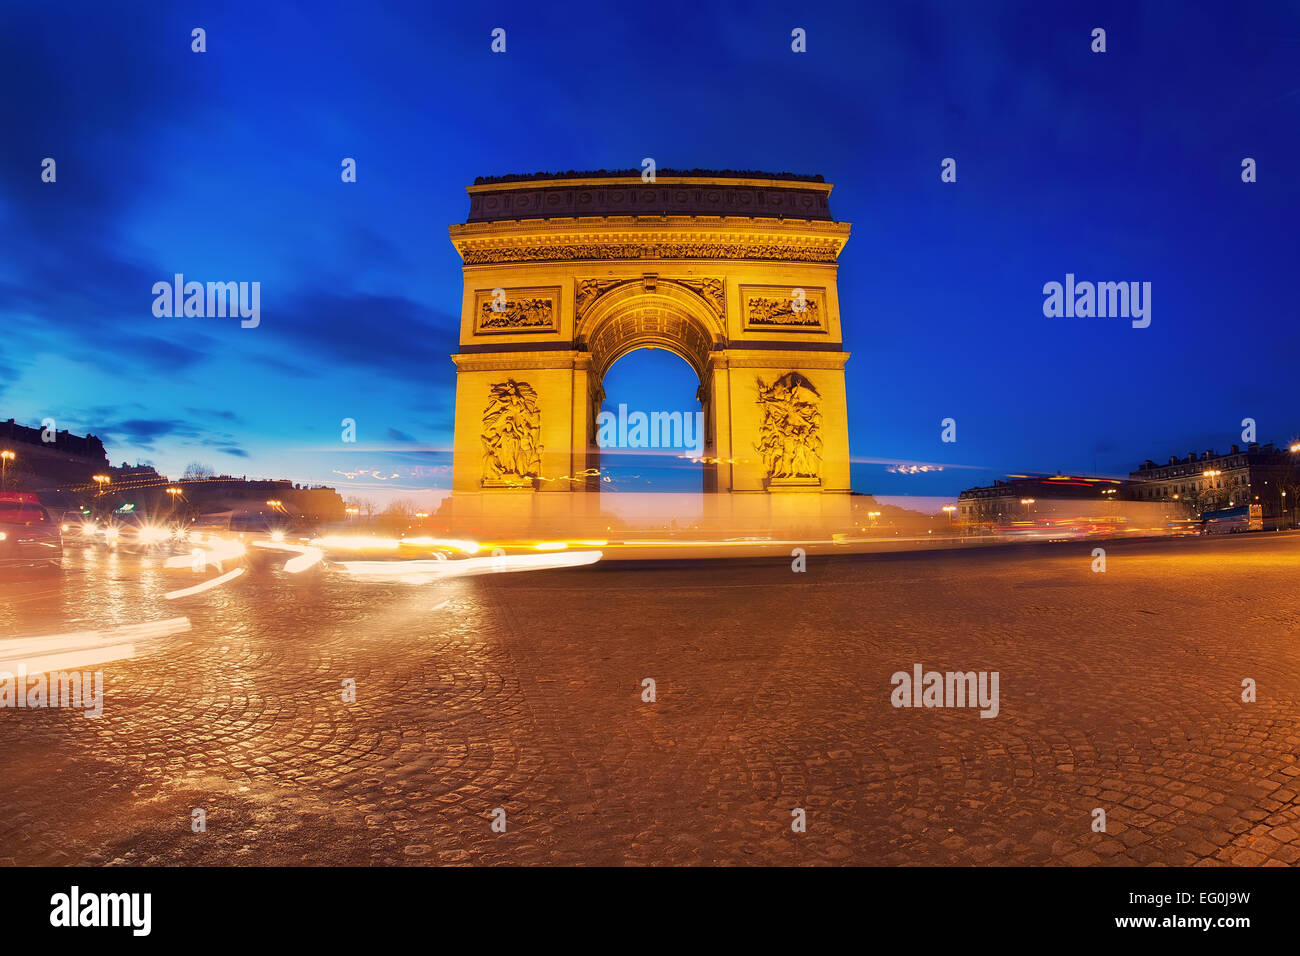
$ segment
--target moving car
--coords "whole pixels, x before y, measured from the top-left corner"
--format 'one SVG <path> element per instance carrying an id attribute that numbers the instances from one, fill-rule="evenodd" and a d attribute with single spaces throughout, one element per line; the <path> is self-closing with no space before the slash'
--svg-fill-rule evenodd
<path id="1" fill-rule="evenodd" d="M 59 525 L 42 505 L 35 493 L 0 493 L 0 567 L 29 565 L 60 566 L 62 557 L 62 540 Z"/>

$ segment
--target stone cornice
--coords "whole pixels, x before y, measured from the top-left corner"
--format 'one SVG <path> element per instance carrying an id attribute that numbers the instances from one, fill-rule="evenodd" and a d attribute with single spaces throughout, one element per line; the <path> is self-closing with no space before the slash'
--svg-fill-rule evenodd
<path id="1" fill-rule="evenodd" d="M 458 353 L 450 356 L 459 371 L 495 371 L 526 369 L 572 369 L 585 370 L 590 368 L 591 357 L 588 353 L 569 350 L 539 351 L 529 354 L 510 352 Z"/>
<path id="2" fill-rule="evenodd" d="M 467 266 L 516 262 L 603 261 L 658 259 L 681 260 L 756 260 L 834 263 L 849 237 L 851 226 L 847 223 L 732 217 L 696 217 L 688 216 L 642 217 L 628 216 L 458 224 L 449 227 L 451 240 Z"/>
<path id="3" fill-rule="evenodd" d="M 533 180 L 517 180 L 505 182 L 476 183 L 465 188 L 471 196 L 487 192 L 571 186 L 589 188 L 616 185 L 630 185 L 635 187 L 665 185 L 740 187 L 785 189 L 796 188 L 817 191 L 829 195 L 833 188 L 832 184 L 805 179 L 737 178 L 659 175 L 653 183 L 644 183 L 639 176 L 556 178 Z"/>
<path id="4" fill-rule="evenodd" d="M 709 360 L 710 368 L 765 368 L 784 367 L 810 369 L 842 370 L 851 353 L 846 352 L 745 350 L 742 343 L 734 343 L 731 349 L 710 353 Z"/>

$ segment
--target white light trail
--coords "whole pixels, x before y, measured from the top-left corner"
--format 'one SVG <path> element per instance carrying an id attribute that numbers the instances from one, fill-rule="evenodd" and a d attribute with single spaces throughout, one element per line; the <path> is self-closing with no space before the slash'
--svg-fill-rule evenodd
<path id="1" fill-rule="evenodd" d="M 309 543 L 315 547 L 331 550 L 348 550 L 361 551 L 370 550 L 395 551 L 404 548 L 441 549 L 461 552 L 470 555 L 477 553 L 482 548 L 477 542 L 459 539 L 445 539 L 425 536 L 404 538 L 388 538 L 370 535 L 362 535 L 342 534 L 325 536 L 312 539 Z"/>
<path id="2" fill-rule="evenodd" d="M 164 566 L 168 568 L 199 568 L 215 565 L 220 569 L 221 562 L 245 556 L 246 549 L 240 541 L 228 541 L 218 538 L 210 537 L 204 541 L 211 547 L 194 549 L 195 553 L 170 557 L 165 560 Z"/>
<path id="3" fill-rule="evenodd" d="M 393 580 L 408 583 L 425 583 L 430 581 L 492 573 L 504 573 L 584 566 L 596 563 L 604 554 L 600 551 L 574 551 L 574 552 L 510 555 L 453 560 L 371 561 L 342 562 L 341 567 L 349 574 L 374 580 Z"/>
<path id="4" fill-rule="evenodd" d="M 137 642 L 153 640 L 190 630 L 191 625 L 188 617 L 178 617 L 159 621 L 65 633 L 0 641 L 0 671 L 14 672 L 19 664 L 25 665 L 28 674 L 62 670 L 74 670 L 135 656 Z"/>
<path id="5" fill-rule="evenodd" d="M 284 565 L 285 572 L 293 574 L 300 573 L 321 562 L 325 553 L 319 548 L 271 542 L 253 541 L 254 546 L 266 549 L 298 553 L 299 557 L 290 558 Z"/>
<path id="6" fill-rule="evenodd" d="M 236 568 L 231 571 L 191 587 L 169 592 L 163 595 L 165 599 L 171 600 L 204 592 L 236 578 L 244 573 L 244 568 Z"/>

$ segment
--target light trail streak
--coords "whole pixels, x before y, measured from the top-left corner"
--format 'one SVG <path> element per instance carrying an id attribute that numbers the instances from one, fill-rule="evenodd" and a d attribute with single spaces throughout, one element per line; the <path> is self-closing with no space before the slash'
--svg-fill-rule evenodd
<path id="1" fill-rule="evenodd" d="M 311 539 L 309 543 L 314 547 L 333 550 L 373 550 L 396 551 L 400 546 L 400 540 L 395 538 L 383 538 L 376 536 L 354 535 L 327 535 L 327 536 Z"/>
<path id="2" fill-rule="evenodd" d="M 596 563 L 603 555 L 601 551 L 576 551 L 563 553 L 526 555 L 506 555 L 455 560 L 367 561 L 342 562 L 341 567 L 348 573 L 358 577 L 415 584 L 451 578 L 493 573 L 505 573 L 584 566 Z"/>
<path id="3" fill-rule="evenodd" d="M 446 539 L 430 537 L 411 537 L 400 539 L 400 545 L 404 547 L 439 548 L 457 551 L 470 555 L 474 555 L 481 550 L 480 544 L 474 541 L 457 539 Z"/>
<path id="4" fill-rule="evenodd" d="M 329 535 L 312 539 L 309 542 L 311 546 L 326 550 L 377 551 L 397 551 L 403 548 L 443 549 L 473 555 L 482 549 L 478 543 L 470 540 L 436 538 L 432 537 L 390 538 L 358 534 L 356 535 Z"/>
<path id="5" fill-rule="evenodd" d="M 223 561 L 239 558 L 246 554 L 246 547 L 240 541 L 229 541 L 211 537 L 202 540 L 197 536 L 192 539 L 196 542 L 201 540 L 212 545 L 208 548 L 195 548 L 193 553 L 186 555 L 178 555 L 165 559 L 164 566 L 168 568 L 193 568 L 197 570 L 214 564 L 219 570 Z"/>
<path id="6" fill-rule="evenodd" d="M 300 573 L 321 562 L 325 553 L 320 549 L 315 547 L 286 544 L 277 542 L 254 541 L 253 545 L 260 548 L 297 553 L 299 556 L 289 559 L 284 566 L 284 570 L 288 573 L 295 574 Z"/>
<path id="7" fill-rule="evenodd" d="M 28 673 L 39 673 L 59 670 L 75 670 L 136 656 L 136 642 L 154 640 L 190 630 L 191 625 L 188 617 L 178 617 L 165 620 L 82 631 L 0 641 L 0 671 L 14 672 L 19 664 L 24 665 Z"/>
<path id="8" fill-rule="evenodd" d="M 164 594 L 164 599 L 171 600 L 204 592 L 236 578 L 244 573 L 244 568 L 236 568 L 231 571 L 188 588 L 181 589 Z"/>

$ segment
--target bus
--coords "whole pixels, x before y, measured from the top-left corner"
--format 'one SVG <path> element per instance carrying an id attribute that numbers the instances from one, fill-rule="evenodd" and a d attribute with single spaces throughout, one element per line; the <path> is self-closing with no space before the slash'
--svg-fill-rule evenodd
<path id="1" fill-rule="evenodd" d="M 1258 504 L 1252 504 L 1205 513 L 1200 517 L 1204 534 L 1225 533 L 1236 533 L 1263 530 L 1262 506 Z"/>

